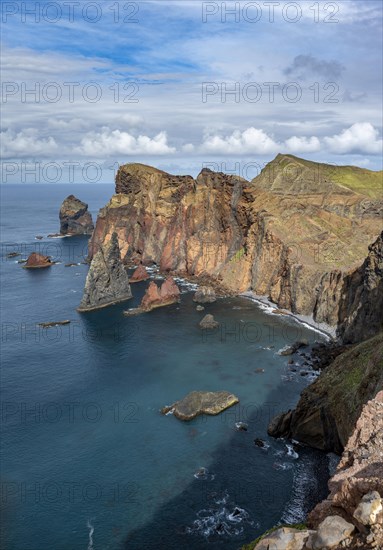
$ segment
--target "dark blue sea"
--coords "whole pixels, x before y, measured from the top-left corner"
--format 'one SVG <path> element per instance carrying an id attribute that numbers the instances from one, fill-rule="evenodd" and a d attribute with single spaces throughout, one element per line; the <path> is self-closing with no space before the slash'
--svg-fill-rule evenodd
<path id="1" fill-rule="evenodd" d="M 301 337 L 311 342 L 324 339 L 318 332 L 266 310 L 246 298 L 221 299 L 205 308 L 221 323 L 221 329 L 204 337 L 198 326 L 201 316 L 192 300 L 192 287 L 181 281 L 182 303 L 134 317 L 123 317 L 122 310 L 138 305 L 148 283 L 132 285 L 134 298 L 128 302 L 88 314 L 77 313 L 88 268 L 86 264 L 87 237 L 48 239 L 46 235 L 59 231 L 58 211 L 62 200 L 71 192 L 88 203 L 93 216 L 113 195 L 113 185 L 2 185 L 1 281 L 2 305 L 2 438 L 1 473 L 3 538 L 1 548 L 12 550 L 205 550 L 236 550 L 278 522 L 299 522 L 314 504 L 325 496 L 330 456 L 302 447 L 296 448 L 297 454 L 282 440 L 269 439 L 265 430 L 271 416 L 294 405 L 310 377 L 289 370 L 288 359 L 277 354 L 279 349 Z M 201 417 L 187 424 L 158 411 L 194 390 L 225 390 L 235 393 L 241 402 L 217 417 Z M 34 250 L 50 255 L 57 263 L 48 269 L 27 271 L 18 262 Z M 71 324 L 43 330 L 37 323 L 69 319 Z M 263 450 L 254 444 L 254 438 L 263 438 L 269 447 Z M 235 422 L 247 422 L 248 431 L 236 431 Z M 207 468 L 203 477 L 194 476 L 201 467 Z M 21 256 L 8 259 L 7 254 L 16 250 Z"/>

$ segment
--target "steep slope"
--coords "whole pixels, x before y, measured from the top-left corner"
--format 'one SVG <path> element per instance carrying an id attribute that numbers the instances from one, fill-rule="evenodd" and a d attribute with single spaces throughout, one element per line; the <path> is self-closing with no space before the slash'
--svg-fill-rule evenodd
<path id="1" fill-rule="evenodd" d="M 100 246 L 93 258 L 87 276 L 83 296 L 80 304 L 78 308 L 78 312 L 85 312 L 101 308 L 123 301 L 130 299 L 132 296 L 128 274 L 125 267 L 121 261 L 120 252 L 116 233 L 112 233 L 110 240 L 106 243 Z"/>
<path id="2" fill-rule="evenodd" d="M 338 326 L 339 308 L 345 280 L 363 264 L 368 252 L 368 245 L 376 240 L 382 228 L 383 201 L 377 182 L 382 174 L 351 167 L 336 167 L 309 162 L 289 155 L 279 155 L 251 182 L 235 176 L 203 170 L 195 180 L 190 176 L 175 176 L 141 164 L 128 164 L 120 167 L 116 177 L 116 193 L 106 207 L 101 209 L 90 244 L 90 257 L 116 231 L 123 260 L 158 264 L 162 271 L 208 278 L 235 292 L 251 290 L 260 295 L 266 295 L 279 306 L 300 314 L 312 315 L 316 321 Z"/>
<path id="3" fill-rule="evenodd" d="M 317 380 L 305 389 L 302 393 L 296 408 L 273 419 L 269 427 L 270 435 L 278 437 L 290 437 L 321 450 L 341 453 L 354 428 L 363 406 L 367 401 L 375 397 L 378 392 L 383 389 L 383 332 L 362 343 L 339 355 L 320 375 Z"/>
<path id="4" fill-rule="evenodd" d="M 346 343 L 359 341 L 370 337 L 383 329 L 383 231 L 378 238 L 369 248 L 369 253 L 362 266 L 344 279 L 343 291 L 341 296 L 339 310 L 339 323 L 338 336 Z"/>

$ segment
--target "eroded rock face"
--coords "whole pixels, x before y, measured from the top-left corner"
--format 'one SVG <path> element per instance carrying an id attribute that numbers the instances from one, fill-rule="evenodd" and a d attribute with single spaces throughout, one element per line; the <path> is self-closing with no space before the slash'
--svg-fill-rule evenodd
<path id="1" fill-rule="evenodd" d="M 128 275 L 124 266 L 122 263 L 116 233 L 113 233 L 108 243 L 100 247 L 92 261 L 87 275 L 84 292 L 78 311 L 83 312 L 97 309 L 130 299 L 132 295 L 130 287 Z"/>
<path id="2" fill-rule="evenodd" d="M 339 309 L 346 277 L 351 276 L 362 264 L 368 254 L 368 244 L 375 241 L 381 229 L 380 211 L 382 199 L 378 192 L 378 173 L 350 167 L 336 167 L 314 163 L 288 155 L 278 155 L 251 183 L 241 178 L 203 169 L 196 180 L 189 176 L 174 176 L 148 166 L 133 164 L 121 166 L 116 177 L 116 193 L 106 207 L 100 211 L 90 245 L 90 256 L 94 255 L 98 245 L 107 241 L 113 231 L 117 232 L 123 259 L 127 258 L 145 263 L 156 262 L 162 271 L 207 278 L 235 292 L 252 290 L 257 294 L 266 295 L 280 307 L 305 315 L 313 315 L 316 321 L 336 326 L 341 319 Z M 357 193 L 349 184 L 350 174 L 357 182 L 360 177 Z"/>
<path id="3" fill-rule="evenodd" d="M 141 302 L 141 310 L 146 312 L 156 308 L 169 305 L 178 302 L 180 298 L 180 291 L 173 278 L 169 276 L 162 284 L 160 288 L 154 281 L 151 281 Z"/>
<path id="4" fill-rule="evenodd" d="M 130 279 L 130 283 L 134 283 L 144 281 L 148 279 L 149 278 L 149 274 L 147 272 L 145 267 L 141 264 L 135 269 Z"/>
<path id="5" fill-rule="evenodd" d="M 373 338 L 351 348 L 338 356 L 320 375 L 317 380 L 304 390 L 295 409 L 282 414 L 272 420 L 268 429 L 269 434 L 276 437 L 291 437 L 318 449 L 326 451 L 331 451 L 341 454 L 354 428 L 363 406 L 368 400 L 374 397 L 383 386 L 383 332 Z"/>
<path id="6" fill-rule="evenodd" d="M 368 256 L 360 268 L 344 279 L 344 287 L 340 300 L 338 336 L 346 343 L 352 343 L 367 339 L 383 329 L 383 230 L 379 237 L 369 248 Z"/>
<path id="7" fill-rule="evenodd" d="M 35 252 L 30 254 L 26 262 L 23 266 L 23 268 L 35 269 L 36 268 L 44 268 L 52 266 L 53 264 L 49 256 L 46 256 Z"/>
<path id="8" fill-rule="evenodd" d="M 355 428 L 347 443 L 340 462 L 334 475 L 329 482 L 330 493 L 327 499 L 316 506 L 309 516 L 308 521 L 310 526 L 315 527 L 327 516 L 335 513 L 342 516 L 351 523 L 366 525 L 379 523 L 383 528 L 383 515 L 379 500 L 383 493 L 383 391 L 381 391 L 364 406 Z"/>
<path id="9" fill-rule="evenodd" d="M 214 392 L 198 391 L 193 391 L 180 401 L 175 402 L 174 404 L 163 408 L 161 412 L 165 414 L 171 411 L 179 419 L 187 421 L 192 419 L 202 414 L 212 415 L 216 415 L 239 402 L 239 399 L 234 395 L 225 391 Z"/>
<path id="10" fill-rule="evenodd" d="M 60 222 L 60 235 L 91 235 L 93 231 L 94 227 L 91 214 L 88 211 L 88 205 L 77 198 L 73 195 L 69 195 L 62 203 L 59 214 Z"/>

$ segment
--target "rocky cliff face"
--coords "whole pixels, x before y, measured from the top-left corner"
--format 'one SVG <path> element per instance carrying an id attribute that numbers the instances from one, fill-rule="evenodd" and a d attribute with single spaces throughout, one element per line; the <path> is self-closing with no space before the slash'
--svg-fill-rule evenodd
<path id="1" fill-rule="evenodd" d="M 383 202 L 379 192 L 377 173 L 350 167 L 334 167 L 310 162 L 288 155 L 279 155 L 252 181 L 203 169 L 196 180 L 189 176 L 173 176 L 157 169 L 139 164 L 130 164 L 120 167 L 116 177 L 116 193 L 106 207 L 100 211 L 90 245 L 90 256 L 116 232 L 124 261 L 131 260 L 148 264 L 155 262 L 162 270 L 189 276 L 203 276 L 235 292 L 252 290 L 257 294 L 266 295 L 279 306 L 300 314 L 312 315 L 316 321 L 336 326 L 348 313 L 347 308 L 340 305 L 346 279 L 359 269 L 368 254 L 368 244 L 376 240 L 382 225 L 381 215 Z"/>
<path id="2" fill-rule="evenodd" d="M 132 297 L 128 275 L 124 265 L 122 264 L 118 245 L 117 234 L 113 233 L 109 241 L 104 245 L 100 247 L 93 258 L 87 275 L 83 297 L 78 310 L 80 312 L 84 312 L 108 306 L 128 299 Z"/>
<path id="3" fill-rule="evenodd" d="M 340 322 L 338 334 L 345 343 L 360 341 L 370 337 L 383 329 L 383 231 L 376 241 L 370 246 L 368 255 L 362 266 L 349 275 L 344 279 L 343 288 L 340 300 L 339 313 Z"/>
<path id="4" fill-rule="evenodd" d="M 376 491 L 383 495 L 383 391 L 381 391 L 363 406 L 360 416 L 345 448 L 335 474 L 329 481 L 329 487 L 330 493 L 327 499 L 318 505 L 309 515 L 309 524 L 315 527 L 327 515 L 333 513 L 341 514 L 345 519 L 351 521 L 356 507 L 364 495 L 372 491 Z"/>
<path id="5" fill-rule="evenodd" d="M 383 462 L 383 391 L 381 391 L 363 406 L 360 416 L 352 432 L 335 473 L 329 482 L 329 496 L 312 510 L 306 521 L 307 525 L 276 527 L 246 546 L 241 550 L 341 550 L 345 549 L 356 550 L 380 550 L 383 546 Z"/>
<path id="6" fill-rule="evenodd" d="M 383 387 L 383 333 L 380 334 L 358 345 L 339 355 L 332 364 L 321 373 L 317 380 L 305 389 L 302 393 L 296 408 L 275 418 L 270 424 L 269 429 L 270 435 L 280 437 L 290 437 L 321 450 L 341 453 L 354 429 L 364 404 L 375 396 Z"/>
<path id="7" fill-rule="evenodd" d="M 88 205 L 77 198 L 73 195 L 69 195 L 62 203 L 59 214 L 60 222 L 60 234 L 65 235 L 80 235 L 84 234 L 91 235 L 94 228 L 91 215 L 88 211 Z"/>

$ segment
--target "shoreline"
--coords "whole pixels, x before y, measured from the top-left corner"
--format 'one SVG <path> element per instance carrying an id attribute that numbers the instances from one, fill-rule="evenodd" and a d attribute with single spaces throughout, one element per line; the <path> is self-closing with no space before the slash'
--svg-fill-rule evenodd
<path id="1" fill-rule="evenodd" d="M 186 286 L 189 285 L 196 288 L 187 289 L 191 292 L 195 291 L 198 287 L 206 285 L 213 287 L 217 294 L 218 299 L 233 297 L 241 297 L 246 298 L 260 306 L 265 313 L 271 315 L 279 315 L 279 317 L 288 317 L 294 320 L 298 323 L 320 334 L 325 337 L 327 343 L 333 343 L 337 341 L 336 332 L 336 328 L 331 326 L 326 323 L 316 323 L 311 315 L 304 315 L 292 313 L 293 312 L 284 309 L 282 314 L 279 307 L 268 299 L 266 295 L 259 295 L 250 290 L 243 292 L 235 292 L 224 287 L 211 277 L 206 276 L 201 278 L 197 276 L 193 276 L 171 272 L 167 274 L 162 273 L 158 267 L 151 267 L 145 266 L 151 280 L 155 280 L 158 276 L 166 278 L 167 275 L 172 276 L 177 283 L 177 280 Z"/>
<path id="2" fill-rule="evenodd" d="M 336 328 L 330 326 L 325 323 L 316 323 L 311 315 L 305 315 L 295 314 L 287 310 L 282 313 L 275 313 L 274 310 L 280 310 L 276 304 L 272 302 L 265 296 L 255 294 L 253 291 L 248 291 L 238 294 L 238 296 L 246 298 L 262 306 L 267 306 L 262 308 L 264 312 L 273 315 L 277 315 L 283 318 L 284 316 L 292 318 L 299 323 L 324 336 L 328 342 L 336 342 Z"/>

